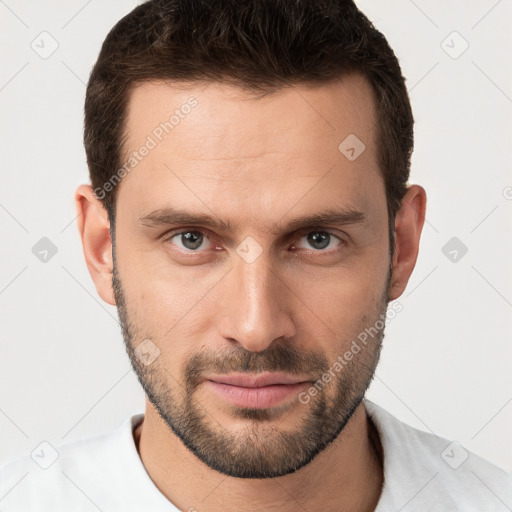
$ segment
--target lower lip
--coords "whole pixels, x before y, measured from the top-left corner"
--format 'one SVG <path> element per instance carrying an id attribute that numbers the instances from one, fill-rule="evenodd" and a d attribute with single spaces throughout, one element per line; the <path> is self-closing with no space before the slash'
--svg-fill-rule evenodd
<path id="1" fill-rule="evenodd" d="M 285 400 L 298 395 L 305 386 L 311 384 L 308 382 L 302 382 L 294 384 L 289 384 L 273 385 L 256 388 L 250 388 L 225 384 L 211 381 L 204 382 L 214 391 L 223 398 L 240 407 L 262 409 L 268 408 L 278 405 Z"/>

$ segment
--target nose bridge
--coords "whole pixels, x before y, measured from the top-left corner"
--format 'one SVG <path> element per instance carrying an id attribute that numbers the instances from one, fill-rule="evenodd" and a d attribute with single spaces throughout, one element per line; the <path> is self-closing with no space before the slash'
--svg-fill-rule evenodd
<path id="1" fill-rule="evenodd" d="M 237 250 L 242 256 L 234 258 L 234 264 L 226 294 L 227 298 L 223 307 L 224 320 L 222 333 L 224 337 L 236 340 L 248 350 L 253 351 L 260 351 L 266 349 L 276 338 L 294 336 L 293 322 L 287 310 L 287 303 L 282 294 L 286 289 L 283 284 L 274 273 L 268 252 L 259 250 L 256 258 L 246 256 L 258 248 L 249 246 L 244 254 L 243 243 Z"/>
<path id="2" fill-rule="evenodd" d="M 239 296 L 240 304 L 244 307 L 245 319 L 245 325 L 255 327 L 260 326 L 271 317 L 274 309 L 273 305 L 274 297 L 271 291 L 271 285 L 270 280 L 273 275 L 268 263 L 268 258 L 261 254 L 256 260 L 250 263 L 243 261 L 239 261 L 237 267 L 237 275 L 239 282 Z"/>

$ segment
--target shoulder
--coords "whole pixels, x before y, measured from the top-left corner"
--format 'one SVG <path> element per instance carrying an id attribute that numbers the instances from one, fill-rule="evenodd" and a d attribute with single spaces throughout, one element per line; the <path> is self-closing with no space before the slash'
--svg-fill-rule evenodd
<path id="1" fill-rule="evenodd" d="M 105 487 L 115 485 L 112 481 L 112 463 L 123 463 L 122 459 L 130 455 L 126 453 L 132 433 L 132 426 L 142 418 L 142 413 L 126 419 L 117 429 L 101 435 L 78 441 L 54 446 L 47 442 L 43 442 L 31 453 L 11 460 L 0 467 L 0 505 L 2 512 L 62 511 L 67 510 L 81 511 L 98 510 L 99 504 L 104 498 Z"/>
<path id="2" fill-rule="evenodd" d="M 420 510 L 440 510 L 452 511 L 509 510 L 512 505 L 512 478 L 504 471 L 488 461 L 464 448 L 461 444 L 412 427 L 401 421 L 382 408 L 372 402 L 365 400 L 365 407 L 379 433 L 384 455 L 384 486 L 378 510 L 384 511 L 396 507 L 405 511 Z"/>

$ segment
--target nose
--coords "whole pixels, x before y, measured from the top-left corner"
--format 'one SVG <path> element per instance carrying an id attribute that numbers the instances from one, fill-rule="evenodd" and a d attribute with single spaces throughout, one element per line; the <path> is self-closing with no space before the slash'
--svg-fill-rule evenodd
<path id="1" fill-rule="evenodd" d="M 275 339 L 295 336 L 295 327 L 291 313 L 290 291 L 273 269 L 265 251 L 255 260 L 249 263 L 242 258 L 235 255 L 233 269 L 229 272 L 227 281 L 223 283 L 223 294 L 219 320 L 220 334 L 226 339 L 233 340 L 237 342 L 249 351 L 257 352 L 265 350 Z"/>

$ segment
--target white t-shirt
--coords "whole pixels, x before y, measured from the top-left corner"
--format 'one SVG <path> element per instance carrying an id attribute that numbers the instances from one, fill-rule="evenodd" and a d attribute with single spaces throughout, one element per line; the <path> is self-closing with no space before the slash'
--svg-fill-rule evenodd
<path id="1" fill-rule="evenodd" d="M 142 413 L 128 418 L 114 431 L 90 439 L 64 444 L 55 450 L 50 444 L 43 444 L 30 455 L 18 458 L 0 467 L 0 512 L 180 512 L 177 508 L 160 492 L 148 475 L 135 447 L 133 431 L 143 417 Z M 430 512 L 473 511 L 496 512 L 512 510 L 512 478 L 500 469 L 476 455 L 468 452 L 458 444 L 408 426 L 374 403 L 365 399 L 365 406 L 379 432 L 384 456 L 384 484 L 376 512 Z"/>

